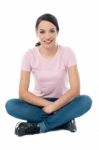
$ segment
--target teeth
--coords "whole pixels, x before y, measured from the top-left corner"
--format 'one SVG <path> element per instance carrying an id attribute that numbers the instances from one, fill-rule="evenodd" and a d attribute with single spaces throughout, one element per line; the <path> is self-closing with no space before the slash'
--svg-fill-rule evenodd
<path id="1" fill-rule="evenodd" d="M 46 42 L 44 43 L 48 43 L 48 44 L 52 42 Z"/>
<path id="2" fill-rule="evenodd" d="M 49 42 L 45 41 L 44 40 L 45 43 L 49 44 L 53 41 L 47 41 Z"/>

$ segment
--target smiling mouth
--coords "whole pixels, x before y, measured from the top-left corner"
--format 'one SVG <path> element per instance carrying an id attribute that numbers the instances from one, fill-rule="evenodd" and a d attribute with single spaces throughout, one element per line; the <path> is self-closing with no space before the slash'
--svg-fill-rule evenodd
<path id="1" fill-rule="evenodd" d="M 54 41 L 52 40 L 48 41 L 44 41 L 44 43 L 48 45 L 52 43 Z"/>

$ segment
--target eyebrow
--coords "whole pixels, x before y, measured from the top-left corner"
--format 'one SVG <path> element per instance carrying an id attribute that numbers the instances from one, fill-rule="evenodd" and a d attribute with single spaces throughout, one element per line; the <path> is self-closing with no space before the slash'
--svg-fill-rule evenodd
<path id="1" fill-rule="evenodd" d="M 50 28 L 50 30 L 55 30 L 55 28 Z M 41 30 L 46 30 L 44 29 L 38 29 Z"/>

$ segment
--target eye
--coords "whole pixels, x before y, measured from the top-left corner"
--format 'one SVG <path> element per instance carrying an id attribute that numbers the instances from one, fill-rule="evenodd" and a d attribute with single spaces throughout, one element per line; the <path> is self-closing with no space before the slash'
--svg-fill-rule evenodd
<path id="1" fill-rule="evenodd" d="M 56 31 L 52 29 L 51 28 L 50 32 L 53 33 Z"/>
<path id="2" fill-rule="evenodd" d="M 44 30 L 40 30 L 41 35 L 42 34 L 46 32 Z"/>

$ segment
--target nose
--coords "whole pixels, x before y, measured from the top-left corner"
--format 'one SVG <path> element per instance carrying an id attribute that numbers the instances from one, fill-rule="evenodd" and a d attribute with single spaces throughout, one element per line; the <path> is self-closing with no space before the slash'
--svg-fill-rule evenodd
<path id="1" fill-rule="evenodd" d="M 51 35 L 50 33 L 46 33 L 45 37 L 48 41 L 49 39 L 50 41 Z"/>

